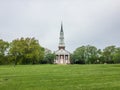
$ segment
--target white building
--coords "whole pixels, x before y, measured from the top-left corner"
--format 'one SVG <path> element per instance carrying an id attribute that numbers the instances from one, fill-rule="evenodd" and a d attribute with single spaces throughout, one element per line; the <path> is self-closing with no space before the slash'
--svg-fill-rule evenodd
<path id="1" fill-rule="evenodd" d="M 56 64 L 70 64 L 70 52 L 69 52 L 66 50 L 65 49 L 64 36 L 63 27 L 61 23 L 61 27 L 60 34 L 59 43 L 58 50 L 55 52 L 56 58 L 54 62 Z"/>

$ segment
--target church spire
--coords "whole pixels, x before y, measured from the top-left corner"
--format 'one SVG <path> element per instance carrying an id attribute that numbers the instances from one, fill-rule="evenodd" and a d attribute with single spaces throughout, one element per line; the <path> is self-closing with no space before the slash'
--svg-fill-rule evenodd
<path id="1" fill-rule="evenodd" d="M 63 32 L 63 25 L 61 21 L 61 32 Z"/>
<path id="2" fill-rule="evenodd" d="M 63 28 L 63 24 L 61 22 L 61 28 L 60 32 L 59 45 L 59 51 L 61 49 L 65 49 L 64 36 Z"/>

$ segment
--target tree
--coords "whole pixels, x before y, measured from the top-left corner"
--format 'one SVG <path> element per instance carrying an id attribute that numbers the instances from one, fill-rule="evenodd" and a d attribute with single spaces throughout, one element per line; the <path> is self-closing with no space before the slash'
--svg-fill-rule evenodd
<path id="1" fill-rule="evenodd" d="M 49 53 L 45 55 L 43 62 L 46 64 L 53 64 L 54 63 L 55 55 L 54 53 Z"/>
<path id="2" fill-rule="evenodd" d="M 78 64 L 84 64 L 85 62 L 85 46 L 80 46 L 82 47 L 77 48 L 71 56 L 71 63 Z"/>
<path id="3" fill-rule="evenodd" d="M 22 64 L 35 64 L 40 62 L 40 59 L 41 61 L 44 57 L 44 48 L 42 48 L 39 44 L 38 40 L 37 40 L 34 38 L 23 38 L 19 39 L 13 40 L 11 44 L 10 43 L 10 48 L 9 53 L 12 57 L 13 56 L 14 63 L 16 66 L 17 63 Z"/>
<path id="4" fill-rule="evenodd" d="M 4 42 L 1 38 L 0 40 L 0 64 L 5 64 L 6 61 L 5 57 L 7 53 L 7 50 L 9 46 L 9 43 L 5 41 Z"/>
<path id="5" fill-rule="evenodd" d="M 113 58 L 114 63 L 120 63 L 120 47 L 118 47 L 117 49 L 116 47 L 116 52 L 114 53 Z"/>
<path id="6" fill-rule="evenodd" d="M 87 45 L 86 48 L 86 63 L 90 63 L 88 64 L 92 63 L 92 64 L 97 62 L 98 58 L 98 51 L 96 47 L 94 46 Z"/>
<path id="7" fill-rule="evenodd" d="M 56 54 L 52 53 L 52 51 L 46 48 L 45 47 L 44 58 L 40 63 L 43 64 L 53 64 L 54 63 L 55 55 Z"/>
<path id="8" fill-rule="evenodd" d="M 86 45 L 88 46 L 82 46 L 76 49 L 74 52 L 71 56 L 71 63 L 81 64 L 88 63 L 88 64 L 91 63 L 96 63 L 98 59 L 99 55 L 97 48 L 94 46 Z"/>
<path id="9" fill-rule="evenodd" d="M 113 59 L 116 52 L 116 46 L 109 46 L 104 49 L 103 50 L 103 55 L 105 63 L 114 63 L 114 60 Z"/>
<path id="10" fill-rule="evenodd" d="M 1 38 L 0 40 L 0 55 L 3 55 L 4 56 L 6 51 L 7 51 L 8 46 L 9 48 L 9 43 L 5 41 L 4 42 Z"/>

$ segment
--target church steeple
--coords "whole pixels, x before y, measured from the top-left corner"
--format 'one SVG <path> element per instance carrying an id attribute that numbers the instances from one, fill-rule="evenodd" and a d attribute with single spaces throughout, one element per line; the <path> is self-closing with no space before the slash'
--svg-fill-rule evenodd
<path id="1" fill-rule="evenodd" d="M 59 45 L 59 51 L 61 49 L 65 49 L 64 37 L 63 26 L 61 22 L 61 28 L 60 32 Z"/>
<path id="2" fill-rule="evenodd" d="M 61 31 L 59 32 L 63 32 L 63 26 L 61 21 Z"/>
<path id="3" fill-rule="evenodd" d="M 54 61 L 55 64 L 70 64 L 70 52 L 66 50 L 65 49 L 64 36 L 63 26 L 61 22 L 60 33 L 59 41 L 59 45 L 58 48 L 60 49 L 55 52 L 56 57 Z"/>

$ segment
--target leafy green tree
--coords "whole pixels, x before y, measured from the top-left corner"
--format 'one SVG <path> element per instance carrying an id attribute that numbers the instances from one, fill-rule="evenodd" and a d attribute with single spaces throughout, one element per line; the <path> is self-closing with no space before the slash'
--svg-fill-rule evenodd
<path id="1" fill-rule="evenodd" d="M 116 46 L 109 46 L 104 49 L 103 50 L 103 55 L 105 63 L 114 63 L 114 60 L 113 59 L 116 52 Z"/>
<path id="2" fill-rule="evenodd" d="M 98 58 L 98 51 L 96 47 L 94 46 L 87 45 L 86 48 L 86 54 L 85 52 L 86 58 L 86 63 L 90 63 L 88 64 L 92 63 L 92 64 L 97 62 Z"/>
<path id="3" fill-rule="evenodd" d="M 100 49 L 98 49 L 97 52 L 97 61 L 94 63 L 100 64 L 104 63 L 103 62 L 102 50 Z"/>
<path id="4" fill-rule="evenodd" d="M 99 55 L 97 48 L 94 46 L 86 45 L 88 46 L 82 46 L 76 49 L 72 55 L 71 56 L 71 63 L 80 64 L 89 63 L 87 64 L 92 63 L 96 63 L 98 59 Z"/>
<path id="5" fill-rule="evenodd" d="M 0 41 L 0 55 L 3 55 L 4 56 L 9 46 L 9 43 L 5 41 L 4 42 L 1 38 Z"/>
<path id="6" fill-rule="evenodd" d="M 71 63 L 78 64 L 84 64 L 85 62 L 86 57 L 85 56 L 85 46 L 80 46 L 82 47 L 77 48 L 71 56 Z"/>
<path id="7" fill-rule="evenodd" d="M 120 47 L 119 47 L 115 49 L 117 50 L 116 51 L 113 56 L 114 63 L 120 63 Z"/>
<path id="8" fill-rule="evenodd" d="M 6 63 L 6 59 L 5 58 L 8 52 L 7 53 L 8 46 L 9 48 L 9 43 L 5 41 L 4 42 L 1 38 L 0 40 L 0 64 L 5 64 Z"/>
<path id="9" fill-rule="evenodd" d="M 53 64 L 54 63 L 55 55 L 54 53 L 49 53 L 45 55 L 43 62 L 46 64 Z"/>
<path id="10" fill-rule="evenodd" d="M 52 53 L 52 51 L 46 48 L 45 47 L 44 57 L 43 61 L 42 59 L 40 63 L 43 64 L 53 64 L 54 63 L 55 55 L 56 54 Z"/>
<path id="11" fill-rule="evenodd" d="M 44 48 L 42 48 L 39 44 L 38 40 L 37 40 L 34 38 L 23 38 L 19 39 L 13 40 L 11 44 L 10 43 L 10 48 L 9 53 L 12 57 L 13 56 L 14 63 L 16 66 L 17 63 L 22 64 L 35 64 L 40 62 L 40 59 L 41 61 L 44 57 Z"/>

